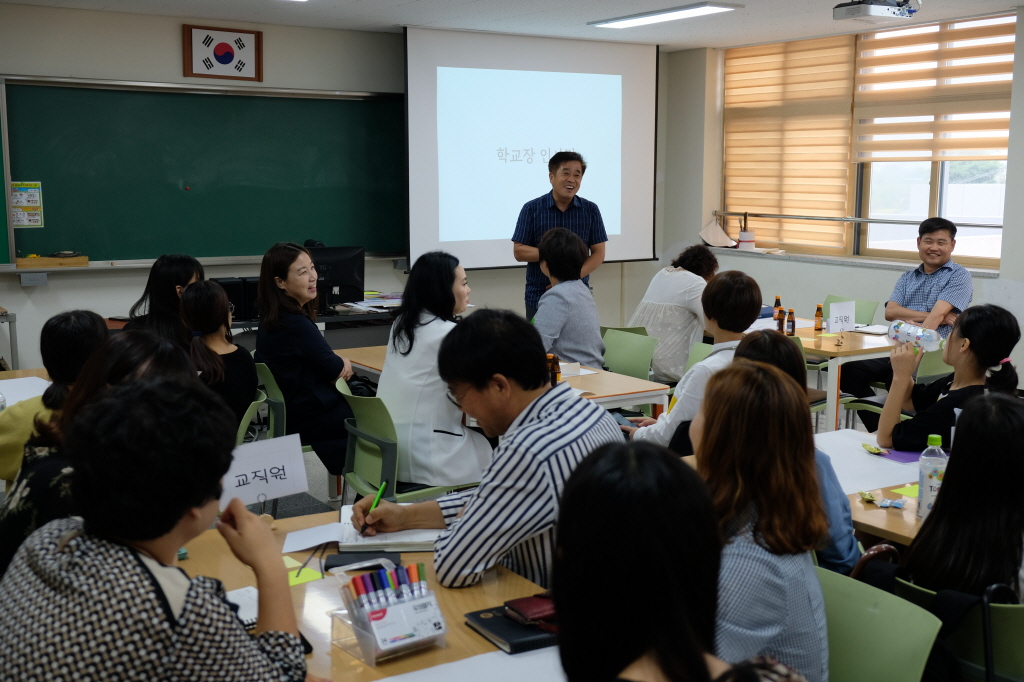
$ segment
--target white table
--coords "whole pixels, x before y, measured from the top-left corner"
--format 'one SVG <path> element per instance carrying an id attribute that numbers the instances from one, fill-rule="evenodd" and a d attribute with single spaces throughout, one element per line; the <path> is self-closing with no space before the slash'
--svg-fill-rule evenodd
<path id="1" fill-rule="evenodd" d="M 867 443 L 876 446 L 875 435 L 848 429 L 815 434 L 815 446 L 829 456 L 844 493 L 848 495 L 853 493 L 907 483 L 918 479 L 918 464 L 915 462 L 903 464 L 869 453 L 863 449 L 862 444 Z"/>

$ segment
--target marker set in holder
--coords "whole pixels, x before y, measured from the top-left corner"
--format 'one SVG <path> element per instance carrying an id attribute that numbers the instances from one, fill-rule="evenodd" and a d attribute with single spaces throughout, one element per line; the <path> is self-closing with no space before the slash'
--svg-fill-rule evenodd
<path id="1" fill-rule="evenodd" d="M 427 586 L 423 564 L 388 570 L 382 569 L 349 577 L 344 574 L 338 576 L 344 583 L 340 593 L 346 607 L 331 612 L 332 622 L 332 643 L 372 667 L 378 662 L 400 655 L 433 646 L 446 646 L 446 624 L 434 594 Z"/>

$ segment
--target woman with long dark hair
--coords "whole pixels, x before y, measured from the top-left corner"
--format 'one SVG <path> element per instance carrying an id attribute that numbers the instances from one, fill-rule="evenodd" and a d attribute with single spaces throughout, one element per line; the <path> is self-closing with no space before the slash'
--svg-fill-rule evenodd
<path id="1" fill-rule="evenodd" d="M 668 450 L 642 441 L 600 446 L 576 467 L 566 484 L 561 499 L 554 556 L 552 593 L 558 620 L 560 657 L 568 682 L 588 682 L 620 679 L 638 682 L 795 681 L 804 679 L 785 667 L 767 659 L 739 662 L 734 667 L 714 656 L 722 542 L 710 494 L 700 476 Z M 596 567 L 605 565 L 609 538 L 615 538 L 615 551 L 634 567 L 640 585 L 648 572 L 654 577 L 655 591 L 609 595 L 609 574 Z M 611 500 L 619 500 L 631 508 L 642 509 L 642 518 L 626 512 Z"/>
<path id="2" fill-rule="evenodd" d="M 966 308 L 958 317 L 942 349 L 942 360 L 953 367 L 954 373 L 928 384 L 915 384 L 914 373 L 923 355 L 909 344 L 899 345 L 890 352 L 893 378 L 878 424 L 877 441 L 881 447 L 892 447 L 898 450 L 920 451 L 926 449 L 928 435 L 935 434 L 942 436 L 944 446 L 949 447 L 951 443 L 951 430 L 956 423 L 956 413 L 969 399 L 987 392 L 997 392 L 1016 395 L 1019 375 L 1008 357 L 1021 337 L 1019 324 L 1011 312 L 997 305 L 985 304 Z M 916 411 L 914 418 L 900 422 L 901 410 Z"/>
<path id="3" fill-rule="evenodd" d="M 1024 479 L 1024 456 L 1019 445 L 1024 439 L 1024 401 L 998 392 L 971 398 L 965 405 L 956 423 L 956 436 L 938 497 L 903 560 L 913 582 L 930 590 L 950 589 L 981 596 L 992 583 L 1003 583 L 1013 587 L 1019 598 L 1024 597 L 1024 498 L 1020 493 L 1020 481 Z"/>
<path id="4" fill-rule="evenodd" d="M 689 427 L 698 470 L 708 484 L 720 534 L 725 540 L 719 580 L 719 606 L 716 629 L 716 655 L 728 662 L 735 662 L 766 654 L 798 670 L 812 682 L 828 680 L 828 645 L 823 597 L 810 553 L 824 544 L 829 533 L 815 468 L 813 432 L 804 389 L 781 370 L 761 362 L 739 359 L 710 377 L 701 409 Z"/>
<path id="5" fill-rule="evenodd" d="M 249 351 L 233 344 L 230 331 L 232 306 L 224 289 L 215 281 L 198 281 L 185 288 L 181 295 L 181 318 L 191 335 L 190 354 L 193 365 L 198 372 L 201 380 L 222 397 L 240 420 L 251 403 L 258 384 L 258 379 L 253 358 Z"/>
<path id="6" fill-rule="evenodd" d="M 169 377 L 196 382 L 196 374 L 184 350 L 176 344 L 145 331 L 130 331 L 117 334 L 97 346 L 84 365 L 61 411 L 53 416 L 48 423 L 38 418 L 35 422 L 36 432 L 25 446 L 25 454 L 22 466 L 11 492 L 0 506 L 0 574 L 4 573 L 15 553 L 25 539 L 36 529 L 55 519 L 68 516 L 72 513 L 70 489 L 71 463 L 62 450 L 64 438 L 75 416 L 110 387 L 146 377 Z"/>
<path id="7" fill-rule="evenodd" d="M 303 444 L 311 445 L 329 472 L 337 476 L 343 472 L 347 439 L 344 421 L 354 415 L 335 385 L 338 378 L 349 379 L 353 374 L 350 362 L 334 352 L 316 326 L 317 274 L 308 250 L 294 243 L 277 243 L 265 253 L 261 266 L 258 293 L 258 302 L 261 317 L 257 334 L 255 360 L 268 366 L 285 398 L 288 433 L 298 433 Z"/>
<path id="8" fill-rule="evenodd" d="M 150 331 L 187 349 L 189 345 L 189 339 L 187 331 L 181 320 L 179 298 L 184 288 L 193 282 L 205 279 L 205 272 L 198 260 L 191 256 L 180 254 L 166 254 L 159 257 L 152 266 L 142 297 L 132 307 L 129 314 L 131 320 L 125 325 L 124 330 L 143 330 Z"/>
<path id="9" fill-rule="evenodd" d="M 491 460 L 492 448 L 483 435 L 463 425 L 461 410 L 446 398 L 446 386 L 438 372 L 438 350 L 444 338 L 455 326 L 459 315 L 467 309 L 470 291 L 466 274 L 456 257 L 445 252 L 435 251 L 424 254 L 417 259 L 410 273 L 389 341 L 385 364 L 380 378 L 378 394 L 388 408 L 394 422 L 399 445 L 398 474 L 399 481 L 437 486 L 459 485 L 479 481 L 483 470 Z"/>
<path id="10" fill-rule="evenodd" d="M 107 340 L 109 333 L 104 319 L 92 311 L 73 310 L 55 315 L 44 324 L 40 336 L 40 354 L 51 383 L 41 396 L 20 401 L 0 412 L 0 480 L 13 481 L 21 467 L 26 443 L 35 430 L 35 419 L 47 422 L 62 409 L 87 359 L 96 348 Z"/>

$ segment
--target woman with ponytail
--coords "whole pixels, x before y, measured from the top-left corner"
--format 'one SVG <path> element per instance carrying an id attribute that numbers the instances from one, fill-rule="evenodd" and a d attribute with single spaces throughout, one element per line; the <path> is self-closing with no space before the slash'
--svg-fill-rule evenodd
<path id="1" fill-rule="evenodd" d="M 926 449 L 928 435 L 937 434 L 943 437 L 943 446 L 949 449 L 958 413 L 969 399 L 989 391 L 1016 395 L 1018 376 L 1009 356 L 1022 335 L 1014 314 L 999 306 L 986 304 L 969 307 L 960 314 L 942 350 L 944 362 L 954 368 L 954 373 L 929 384 L 915 384 L 913 374 L 923 355 L 908 344 L 898 345 L 890 354 L 893 370 L 893 379 L 879 422 L 877 441 L 880 446 L 912 451 Z M 901 409 L 917 412 L 912 419 L 900 422 Z"/>
<path id="2" fill-rule="evenodd" d="M 233 307 L 222 287 L 216 281 L 204 280 L 189 284 L 181 293 L 181 317 L 191 336 L 189 349 L 192 362 L 202 381 L 219 394 L 240 420 L 251 403 L 258 384 L 258 379 L 254 361 L 248 350 L 233 344 L 230 329 Z"/>
<path id="3" fill-rule="evenodd" d="M 21 468 L 25 445 L 34 431 L 34 421 L 37 416 L 45 423 L 49 421 L 53 413 L 61 410 L 70 391 L 87 359 L 93 351 L 107 339 L 109 333 L 102 317 L 92 311 L 74 310 L 55 315 L 44 324 L 40 337 L 40 348 L 43 364 L 52 382 L 41 396 L 20 401 L 0 413 L 0 480 L 13 481 Z"/>

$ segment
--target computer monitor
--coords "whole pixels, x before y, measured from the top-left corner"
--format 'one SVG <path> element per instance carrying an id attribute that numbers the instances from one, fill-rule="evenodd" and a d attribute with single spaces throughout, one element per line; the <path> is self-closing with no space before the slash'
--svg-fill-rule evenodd
<path id="1" fill-rule="evenodd" d="M 343 303 L 363 301 L 364 297 L 365 251 L 361 245 L 350 247 L 312 247 L 308 249 L 318 274 L 318 309 L 320 314 L 334 314 L 333 306 Z"/>

